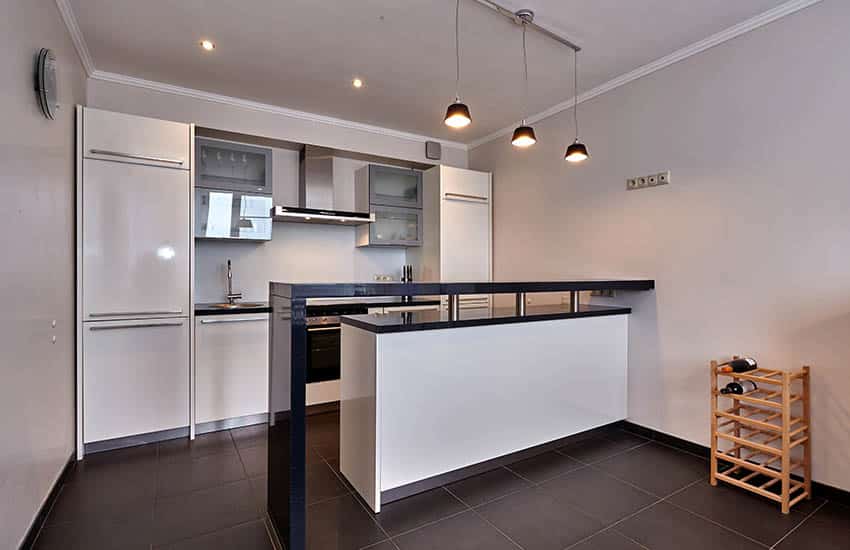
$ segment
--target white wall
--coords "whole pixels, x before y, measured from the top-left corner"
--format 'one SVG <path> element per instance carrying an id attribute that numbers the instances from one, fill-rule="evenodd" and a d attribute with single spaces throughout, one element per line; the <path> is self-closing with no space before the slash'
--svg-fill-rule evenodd
<path id="1" fill-rule="evenodd" d="M 0 63 L 4 76 L 0 83 L 0 232 L 0 302 L 3 314 L 0 318 L 0 507 L 0 549 L 17 548 L 74 449 L 74 104 L 85 100 L 85 76 L 55 3 L 43 1 L 7 0 L 0 9 Z M 56 120 L 50 121 L 41 116 L 33 86 L 33 60 L 41 47 L 52 48 L 57 56 L 60 111 Z"/>
<path id="2" fill-rule="evenodd" d="M 512 151 L 506 137 L 470 151 L 471 168 L 494 171 L 495 274 L 497 279 L 585 276 L 627 276 L 655 278 L 658 290 L 616 299 L 635 304 L 630 340 L 629 417 L 634 422 L 706 445 L 709 441 L 708 360 L 737 353 L 753 354 L 765 367 L 797 368 L 804 363 L 812 364 L 813 392 L 814 478 L 819 481 L 850 490 L 850 262 L 850 178 L 847 167 L 850 84 L 848 67 L 850 2 L 827 0 L 580 105 L 582 135 L 593 156 L 584 166 L 568 166 L 561 158 L 573 135 L 571 113 L 562 113 L 537 124 L 538 145 L 527 151 Z M 626 192 L 625 178 L 672 169 L 672 186 Z"/>
<path id="3" fill-rule="evenodd" d="M 371 281 L 375 274 L 391 274 L 398 280 L 405 260 L 404 248 L 355 248 L 355 228 L 342 226 L 274 223 L 272 240 L 263 243 L 196 240 L 196 267 L 195 280 L 196 302 L 216 302 L 224 300 L 226 292 L 226 259 L 233 260 L 234 290 L 242 292 L 244 300 L 268 300 L 268 284 L 270 280 L 312 282 Z M 299 153 L 295 151 L 274 149 L 273 168 L 275 204 L 297 205 Z M 340 210 L 354 210 L 354 171 L 366 165 L 365 161 L 342 158 L 334 158 L 334 173 L 336 190 L 341 191 L 335 199 Z"/>

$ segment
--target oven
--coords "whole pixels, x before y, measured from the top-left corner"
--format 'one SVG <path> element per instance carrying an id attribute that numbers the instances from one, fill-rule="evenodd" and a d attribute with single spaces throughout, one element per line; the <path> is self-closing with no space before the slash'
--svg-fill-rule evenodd
<path id="1" fill-rule="evenodd" d="M 307 306 L 307 365 L 306 380 L 308 384 L 313 383 L 340 379 L 341 335 L 341 329 L 339 317 L 343 315 L 364 314 L 368 312 L 368 304 L 330 304 L 328 305 Z"/>

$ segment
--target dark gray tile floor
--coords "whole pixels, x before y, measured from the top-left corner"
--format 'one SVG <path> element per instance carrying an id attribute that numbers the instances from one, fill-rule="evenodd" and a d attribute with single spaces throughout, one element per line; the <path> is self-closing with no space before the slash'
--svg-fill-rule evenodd
<path id="1" fill-rule="evenodd" d="M 706 549 L 850 550 L 850 508 L 818 498 L 801 504 L 784 517 L 776 505 L 734 488 L 707 484 L 708 465 L 703 459 L 625 431 L 607 428 L 572 439 L 565 446 L 385 506 L 381 514 L 371 514 L 339 473 L 338 413 L 310 416 L 308 424 L 308 550 L 524 550 L 628 550 Z M 199 436 L 193 444 L 181 439 L 89 456 L 71 470 L 36 542 L 37 549 L 243 549 L 272 549 L 264 517 L 266 498 L 266 426 L 254 426 Z"/>

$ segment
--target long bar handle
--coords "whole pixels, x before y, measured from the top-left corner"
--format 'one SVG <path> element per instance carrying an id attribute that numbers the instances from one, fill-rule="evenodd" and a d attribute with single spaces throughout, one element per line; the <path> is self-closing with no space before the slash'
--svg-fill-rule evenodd
<path id="1" fill-rule="evenodd" d="M 122 152 L 98 149 L 90 149 L 91 154 L 110 156 L 131 159 L 179 165 L 183 165 L 185 160 L 179 159 L 175 159 L 127 153 Z"/>
<path id="2" fill-rule="evenodd" d="M 268 321 L 268 318 L 260 318 L 253 317 L 249 318 L 239 318 L 217 319 L 206 319 L 200 320 L 201 324 L 233 323 L 244 322 L 264 321 Z"/>
<path id="3" fill-rule="evenodd" d="M 129 316 L 152 315 L 163 315 L 182 314 L 184 309 L 180 308 L 175 310 L 149 311 L 125 312 L 106 312 L 90 313 L 88 317 L 105 317 L 120 316 L 125 317 Z"/>
<path id="4" fill-rule="evenodd" d="M 338 326 L 333 326 L 335 327 L 308 327 L 307 330 L 309 332 L 317 332 L 332 331 L 339 330 L 342 328 Z"/>
<path id="5" fill-rule="evenodd" d="M 135 328 L 167 327 L 168 326 L 182 326 L 183 322 L 162 322 L 158 323 L 149 323 L 139 324 L 121 325 L 97 326 L 89 327 L 89 330 L 94 331 L 111 330 Z"/>
<path id="6" fill-rule="evenodd" d="M 445 192 L 443 197 L 447 200 L 458 200 L 465 201 L 484 202 L 488 202 L 489 200 L 487 197 L 458 193 Z"/>

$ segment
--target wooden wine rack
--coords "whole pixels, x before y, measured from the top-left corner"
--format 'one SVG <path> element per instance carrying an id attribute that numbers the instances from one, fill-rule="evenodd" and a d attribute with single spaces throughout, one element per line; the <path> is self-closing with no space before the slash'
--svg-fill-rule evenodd
<path id="1" fill-rule="evenodd" d="M 789 513 L 790 508 L 802 500 L 811 498 L 810 368 L 806 366 L 795 372 L 759 368 L 745 373 L 718 373 L 718 363 L 711 360 L 711 485 L 716 486 L 718 480 L 747 490 L 780 503 L 783 515 Z M 743 394 L 720 394 L 719 378 L 725 381 L 752 381 L 757 385 L 756 390 Z"/>

